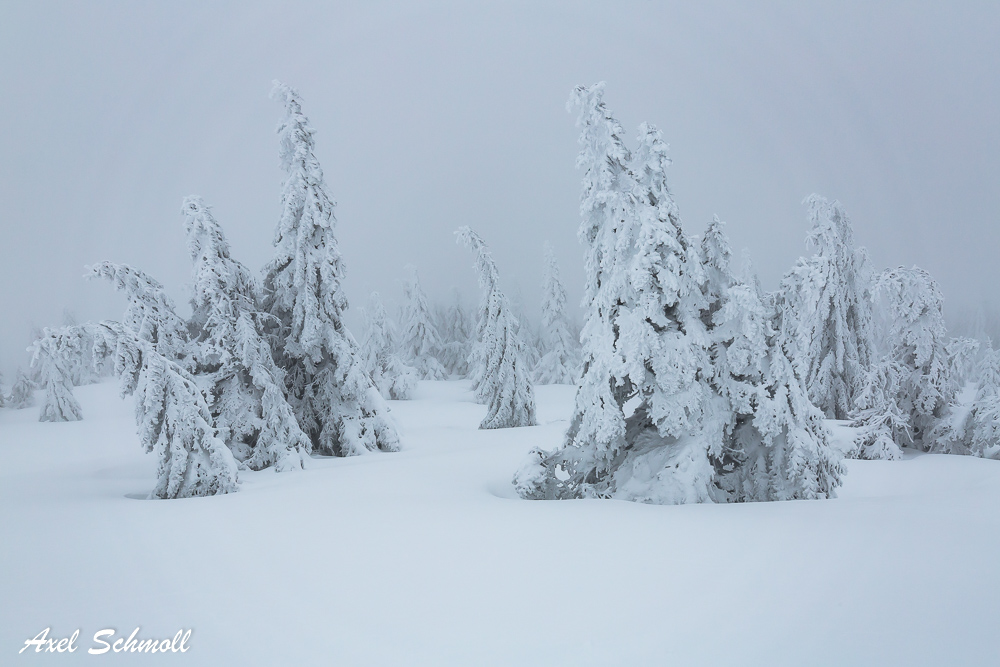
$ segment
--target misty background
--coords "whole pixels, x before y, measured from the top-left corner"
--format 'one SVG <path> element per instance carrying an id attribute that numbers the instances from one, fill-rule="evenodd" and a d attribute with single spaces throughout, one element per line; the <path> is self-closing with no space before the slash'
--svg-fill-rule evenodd
<path id="1" fill-rule="evenodd" d="M 406 264 L 414 264 L 432 301 L 447 301 L 456 287 L 468 306 L 479 300 L 471 254 L 455 244 L 453 230 L 468 223 L 491 244 L 509 296 L 537 323 L 544 241 L 553 243 L 573 305 L 582 297 L 582 251 L 576 240 L 581 173 L 575 169 L 577 130 L 564 105 L 573 86 L 607 80 L 606 100 L 633 142 L 640 121 L 657 124 L 671 148 L 670 180 L 687 233 L 699 233 L 714 213 L 725 219 L 735 252 L 747 247 L 767 290 L 806 252 L 804 197 L 814 191 L 843 203 L 876 268 L 918 264 L 940 281 L 951 326 L 965 330 L 980 307 L 990 318 L 1000 311 L 996 196 L 1000 175 L 1000 3 L 842 2 L 522 2 L 297 3 L 293 2 L 6 2 L 0 4 L 0 285 L 0 368 L 26 365 L 31 326 L 59 326 L 68 307 L 80 321 L 120 317 L 125 303 L 107 284 L 82 280 L 85 265 L 105 259 L 132 264 L 162 281 L 185 313 L 191 269 L 179 212 L 183 196 L 199 193 L 213 207 L 238 259 L 256 271 L 268 260 L 281 202 L 275 129 L 283 109 L 267 96 L 276 77 L 298 89 L 316 133 L 317 153 L 335 199 L 353 333 L 361 337 L 360 308 L 376 289 L 394 313 Z"/>

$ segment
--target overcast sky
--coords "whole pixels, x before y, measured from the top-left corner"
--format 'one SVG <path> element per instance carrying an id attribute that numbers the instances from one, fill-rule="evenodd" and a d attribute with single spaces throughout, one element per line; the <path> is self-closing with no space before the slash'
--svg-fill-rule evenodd
<path id="1" fill-rule="evenodd" d="M 510 295 L 537 321 L 543 242 L 553 243 L 574 305 L 582 295 L 582 253 L 576 239 L 581 174 L 574 169 L 577 130 L 564 106 L 573 85 L 607 81 L 606 100 L 633 140 L 642 120 L 659 125 L 672 149 L 671 183 L 687 232 L 699 233 L 714 213 L 727 222 L 734 249 L 749 248 L 765 286 L 771 289 L 806 247 L 804 197 L 814 191 L 843 202 L 876 267 L 918 264 L 939 279 L 951 312 L 1000 307 L 1000 223 L 996 211 L 1000 164 L 1000 3 L 942 2 L 528 2 L 324 3 L 264 2 L 5 2 L 0 3 L 0 285 L 0 366 L 22 363 L 30 325 L 57 325 L 68 306 L 80 320 L 119 317 L 125 303 L 106 285 L 82 280 L 84 265 L 106 259 L 133 264 L 160 279 L 179 302 L 186 302 L 190 265 L 182 233 L 180 203 L 187 194 L 203 195 L 228 233 L 236 257 L 256 271 L 267 261 L 279 208 L 280 180 L 275 129 L 283 110 L 267 97 L 275 77 L 299 89 L 316 132 L 317 152 L 334 195 L 354 328 L 369 291 L 380 290 L 390 307 L 398 301 L 404 265 L 415 264 L 432 299 L 447 299 L 454 285 L 471 305 L 478 298 L 470 254 L 454 244 L 453 229 L 468 223 L 491 244 Z"/>

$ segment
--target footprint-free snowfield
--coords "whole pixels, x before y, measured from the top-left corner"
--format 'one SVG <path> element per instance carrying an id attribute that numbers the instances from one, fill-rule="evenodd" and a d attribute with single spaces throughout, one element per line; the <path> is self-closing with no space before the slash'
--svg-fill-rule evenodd
<path id="1" fill-rule="evenodd" d="M 134 432 L 131 400 L 119 400 L 115 382 L 77 388 L 85 420 L 71 423 L 37 423 L 37 408 L 0 411 L 0 525 L 4 533 L 0 588 L 0 664 L 363 665 L 987 665 L 1000 663 L 995 627 L 1000 614 L 1000 462 L 968 457 L 908 453 L 902 461 L 845 461 L 849 472 L 835 500 L 712 505 L 653 506 L 620 501 L 524 501 L 513 493 L 510 476 L 534 445 L 556 446 L 568 424 L 574 387 L 538 386 L 538 427 L 478 431 L 486 407 L 475 404 L 466 382 L 421 382 L 414 400 L 389 404 L 401 434 L 402 452 L 345 458 L 313 458 L 303 473 L 242 472 L 239 494 L 167 501 L 143 500 L 155 483 L 155 456 L 142 454 Z M 96 632 L 109 628 L 125 639 L 138 626 L 137 638 L 171 638 L 181 629 L 192 631 L 184 653 L 87 655 Z M 46 627 L 56 639 L 80 630 L 74 654 L 17 653 Z"/>

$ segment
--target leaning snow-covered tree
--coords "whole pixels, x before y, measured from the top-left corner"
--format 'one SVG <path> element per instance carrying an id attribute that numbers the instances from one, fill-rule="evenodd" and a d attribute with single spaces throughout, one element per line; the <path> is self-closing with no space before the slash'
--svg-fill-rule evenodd
<path id="1" fill-rule="evenodd" d="M 157 482 L 149 498 L 166 499 L 218 495 L 238 491 L 238 464 L 227 446 L 216 434 L 208 401 L 193 375 L 176 362 L 157 352 L 155 344 L 116 322 L 102 322 L 105 336 L 116 345 L 118 360 L 116 367 L 121 375 L 123 393 L 133 392 L 136 408 L 135 413 L 140 441 L 146 453 L 156 453 L 158 460 Z"/>
<path id="2" fill-rule="evenodd" d="M 368 306 L 364 310 L 366 326 L 366 336 L 360 348 L 365 367 L 382 396 L 387 399 L 400 400 L 410 399 L 416 386 L 418 375 L 417 371 L 403 362 L 396 352 L 392 323 L 377 292 L 373 292 L 370 296 Z"/>
<path id="3" fill-rule="evenodd" d="M 255 279 L 247 268 L 231 257 L 229 245 L 219 224 L 201 198 L 192 196 L 185 199 L 182 206 L 187 241 L 193 264 L 192 356 L 198 364 L 197 372 L 211 378 L 211 412 L 219 436 L 243 464 L 254 471 L 273 466 L 276 471 L 301 469 L 311 443 L 300 428 L 284 394 L 284 373 L 274 362 L 264 331 L 268 317 L 257 307 Z"/>
<path id="4" fill-rule="evenodd" d="M 543 274 L 541 315 L 543 346 L 545 351 L 534 370 L 535 381 L 540 384 L 575 384 L 579 373 L 579 364 L 578 343 L 572 337 L 566 311 L 567 293 L 559 277 L 558 266 L 552 246 L 545 243 L 545 269 Z"/>
<path id="5" fill-rule="evenodd" d="M 34 394 L 35 386 L 27 375 L 19 367 L 16 372 L 14 381 L 12 385 L 10 393 L 7 399 L 8 406 L 17 409 L 22 409 L 34 405 Z"/>
<path id="6" fill-rule="evenodd" d="M 713 374 L 710 383 L 722 402 L 715 398 L 704 432 L 713 440 L 721 439 L 723 444 L 709 450 L 716 470 L 719 497 L 734 502 L 824 498 L 832 496 L 842 477 L 841 454 L 830 445 L 822 414 L 809 400 L 807 391 L 786 350 L 791 336 L 780 307 L 762 298 L 756 278 L 748 266 L 744 273 L 746 283 L 736 278 L 731 269 L 731 249 L 721 221 L 715 216 L 698 246 L 704 268 L 702 321 L 708 325 Z"/>
<path id="7" fill-rule="evenodd" d="M 285 174 L 281 200 L 282 211 L 274 239 L 275 255 L 265 269 L 264 308 L 274 319 L 272 347 L 286 375 L 287 395 L 299 425 L 308 436 L 315 452 L 343 456 L 378 450 L 397 451 L 399 439 L 386 404 L 361 362 L 357 343 L 342 321 L 348 304 L 342 286 L 344 267 L 335 233 L 334 203 L 314 151 L 314 130 L 302 112 L 299 95 L 287 86 L 276 82 L 272 95 L 284 102 L 286 113 L 278 128 L 281 164 Z"/>
<path id="8" fill-rule="evenodd" d="M 438 359 L 442 343 L 433 319 L 425 294 L 420 285 L 417 270 L 410 266 L 409 276 L 403 281 L 403 304 L 400 315 L 401 331 L 399 349 L 406 363 L 418 371 L 421 379 L 430 380 L 441 380 L 447 378 L 447 371 Z"/>
<path id="9" fill-rule="evenodd" d="M 578 164 L 585 168 L 580 237 L 586 248 L 586 320 L 581 338 L 584 346 L 584 374 L 577 393 L 576 408 L 563 446 L 551 452 L 535 449 L 513 480 L 520 495 L 527 498 L 611 497 L 664 504 L 711 501 L 774 500 L 831 496 L 840 479 L 840 456 L 829 446 L 821 415 L 809 401 L 754 286 L 734 285 L 728 265 L 730 254 L 719 223 L 701 250 L 684 235 L 666 180 L 667 150 L 656 127 L 641 126 L 638 151 L 631 156 L 621 140 L 621 129 L 602 101 L 603 86 L 577 89 L 570 101 L 579 107 L 582 151 Z M 625 404 L 633 398 L 637 407 L 629 416 Z"/>
<path id="10" fill-rule="evenodd" d="M 180 362 L 185 346 L 183 323 L 160 284 L 142 272 L 129 266 L 105 262 L 90 268 L 90 276 L 108 279 L 129 300 L 123 322 L 101 322 L 97 328 L 98 345 L 115 351 L 115 371 L 120 379 L 122 396 L 133 395 L 139 437 L 145 451 L 155 453 L 158 459 L 157 485 L 150 495 L 154 498 L 173 498 L 221 494 L 238 490 L 237 462 L 224 442 L 217 437 L 207 397 L 194 378 Z"/>
<path id="11" fill-rule="evenodd" d="M 806 199 L 811 226 L 806 244 L 816 250 L 813 257 L 800 259 L 792 270 L 783 278 L 780 289 L 785 310 L 781 317 L 794 328 L 796 349 L 792 351 L 797 372 L 806 382 L 811 400 L 830 418 L 845 419 L 855 406 L 855 397 L 861 389 L 863 375 L 872 359 L 873 332 L 871 306 L 871 268 L 864 248 L 855 248 L 851 223 L 840 203 L 831 202 L 815 194 Z"/>
<path id="12" fill-rule="evenodd" d="M 31 356 L 31 366 L 37 368 L 45 392 L 38 421 L 47 422 L 77 421 L 82 419 L 82 409 L 72 393 L 73 386 L 71 371 L 72 355 L 76 353 L 73 342 L 78 338 L 73 330 L 78 327 L 65 327 L 61 329 L 44 329 L 41 338 L 37 339 L 29 349 Z"/>
<path id="13" fill-rule="evenodd" d="M 477 339 L 470 358 L 477 399 L 487 405 L 487 414 L 480 425 L 480 429 L 490 429 L 529 426 L 536 424 L 534 391 L 524 359 L 524 346 L 518 335 L 518 322 L 511 312 L 510 305 L 499 284 L 499 273 L 490 251 L 481 237 L 466 225 L 456 230 L 457 240 L 475 253 L 479 283 L 484 292 L 476 325 Z"/>

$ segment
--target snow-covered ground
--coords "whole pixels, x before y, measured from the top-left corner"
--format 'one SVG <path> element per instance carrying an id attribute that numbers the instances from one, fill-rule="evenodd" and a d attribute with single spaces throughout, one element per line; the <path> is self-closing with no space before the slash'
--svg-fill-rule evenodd
<path id="1" fill-rule="evenodd" d="M 314 459 L 305 473 L 242 473 L 242 491 L 223 497 L 161 501 L 143 500 L 154 484 L 155 461 L 137 446 L 130 401 L 119 401 L 115 383 L 77 388 L 84 422 L 37 423 L 37 408 L 0 411 L 0 665 L 99 663 L 102 656 L 87 656 L 95 632 L 108 627 L 145 638 L 171 637 L 181 628 L 193 630 L 187 652 L 140 656 L 108 653 L 110 663 L 230 665 L 1000 665 L 1000 566 L 1000 462 L 940 455 L 911 455 L 899 462 L 849 462 L 846 483 L 836 500 L 732 505 L 649 506 L 617 501 L 524 502 L 514 497 L 509 478 L 533 445 L 558 442 L 573 404 L 573 387 L 537 387 L 539 427 L 484 432 L 476 428 L 484 413 L 463 382 L 424 382 L 413 401 L 391 403 L 405 451 L 346 459 Z M 55 656 L 17 651 L 47 626 L 57 638 L 81 629 L 77 652 Z"/>

